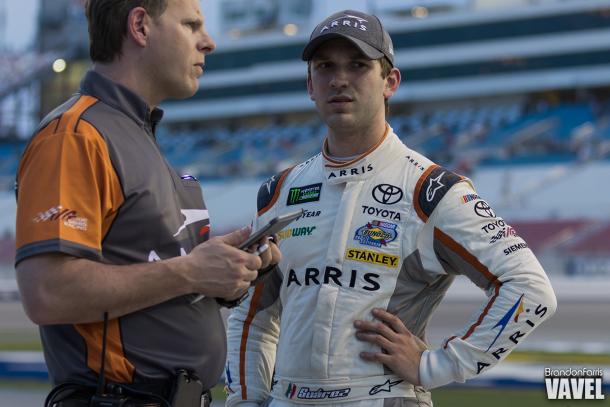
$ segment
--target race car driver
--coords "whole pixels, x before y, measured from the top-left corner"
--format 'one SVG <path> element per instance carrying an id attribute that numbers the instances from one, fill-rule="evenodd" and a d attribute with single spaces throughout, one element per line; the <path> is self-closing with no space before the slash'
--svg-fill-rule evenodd
<path id="1" fill-rule="evenodd" d="M 431 406 L 430 389 L 454 382 L 461 382 L 485 372 L 502 360 L 538 326 L 555 312 L 556 299 L 548 279 L 526 242 L 477 193 L 469 180 L 438 165 L 404 145 L 386 121 L 387 101 L 400 86 L 400 71 L 395 67 L 392 41 L 377 17 L 349 9 L 330 16 L 315 28 L 302 54 L 308 65 L 307 90 L 328 130 L 321 153 L 268 179 L 259 189 L 256 228 L 282 213 L 303 207 L 305 214 L 277 236 L 283 257 L 277 268 L 251 290 L 249 298 L 233 311 L 228 323 L 228 359 L 226 369 L 227 406 L 293 406 L 297 405 L 376 406 Z M 460 332 L 451 333 L 439 349 L 429 349 L 424 340 L 427 322 L 457 274 L 466 276 L 486 293 L 488 299 Z"/>

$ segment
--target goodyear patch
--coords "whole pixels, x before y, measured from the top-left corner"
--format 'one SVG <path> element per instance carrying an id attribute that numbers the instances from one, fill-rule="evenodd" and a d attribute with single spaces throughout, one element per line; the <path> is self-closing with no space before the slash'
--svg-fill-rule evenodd
<path id="1" fill-rule="evenodd" d="M 392 223 L 374 220 L 356 230 L 354 238 L 357 241 L 362 244 L 377 247 L 382 247 L 395 240 L 398 234 L 397 231 L 397 225 Z"/>
<path id="2" fill-rule="evenodd" d="M 384 253 L 375 252 L 370 250 L 353 248 L 349 248 L 346 250 L 346 254 L 345 258 L 348 260 L 353 260 L 361 262 L 373 264 L 380 265 L 391 268 L 397 268 L 399 263 L 399 256 L 392 255 Z"/>
<path id="3" fill-rule="evenodd" d="M 319 201 L 322 187 L 322 183 L 313 184 L 304 186 L 290 188 L 288 195 L 287 202 L 287 206 L 310 202 Z"/>
<path id="4" fill-rule="evenodd" d="M 295 237 L 299 237 L 310 236 L 316 228 L 316 226 L 308 226 L 310 227 L 304 226 L 306 227 L 299 227 L 295 228 L 285 229 L 277 233 L 278 239 L 281 240 L 288 238 Z"/>

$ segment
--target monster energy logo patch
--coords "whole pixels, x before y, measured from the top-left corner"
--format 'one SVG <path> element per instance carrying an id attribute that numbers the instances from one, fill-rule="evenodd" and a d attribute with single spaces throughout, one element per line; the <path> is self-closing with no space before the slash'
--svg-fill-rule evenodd
<path id="1" fill-rule="evenodd" d="M 321 191 L 322 183 L 318 183 L 305 186 L 291 188 L 288 194 L 287 205 L 293 205 L 310 202 L 319 201 Z"/>

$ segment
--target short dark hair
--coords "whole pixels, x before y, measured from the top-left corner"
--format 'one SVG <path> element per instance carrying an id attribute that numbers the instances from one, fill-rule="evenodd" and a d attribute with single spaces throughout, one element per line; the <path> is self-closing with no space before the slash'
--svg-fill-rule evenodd
<path id="1" fill-rule="evenodd" d="M 86 0 L 85 7 L 88 25 L 90 48 L 90 57 L 93 62 L 109 63 L 121 56 L 123 42 L 127 34 L 127 19 L 131 10 L 136 7 L 143 7 L 154 20 L 160 17 L 166 9 L 168 4 L 168 0 Z"/>
<path id="2" fill-rule="evenodd" d="M 386 58 L 382 57 L 383 58 L 377 59 L 381 66 L 381 77 L 385 79 L 388 77 L 393 67 L 392 63 Z M 388 97 L 384 99 L 385 113 L 386 119 L 389 115 L 389 104 Z M 307 73 L 309 79 L 311 75 L 311 59 L 308 62 L 308 66 Z"/>

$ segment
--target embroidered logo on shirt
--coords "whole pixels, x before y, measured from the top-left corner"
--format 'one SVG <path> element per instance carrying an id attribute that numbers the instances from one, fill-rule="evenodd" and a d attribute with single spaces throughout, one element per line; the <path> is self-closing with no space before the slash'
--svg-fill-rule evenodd
<path id="1" fill-rule="evenodd" d="M 319 201 L 321 193 L 322 183 L 313 184 L 299 187 L 290 188 L 288 195 L 287 202 L 287 206 L 310 202 Z"/>
<path id="2" fill-rule="evenodd" d="M 403 380 L 390 381 L 390 379 L 388 379 L 382 384 L 376 385 L 372 388 L 370 389 L 369 394 L 369 395 L 373 395 L 377 394 L 381 392 L 391 392 L 393 386 L 397 385 L 403 382 Z"/>
<path id="3" fill-rule="evenodd" d="M 377 252 L 369 250 L 352 248 L 348 248 L 346 252 L 345 258 L 349 260 L 353 260 L 361 262 L 373 264 L 380 265 L 391 268 L 397 268 L 399 261 L 399 256 L 392 255 L 384 253 Z"/>
<path id="4" fill-rule="evenodd" d="M 391 205 L 396 203 L 400 201 L 403 196 L 403 192 L 401 188 L 388 184 L 379 184 L 373 189 L 372 194 L 374 199 L 378 202 L 382 204 Z"/>
<path id="5" fill-rule="evenodd" d="M 31 220 L 36 223 L 46 222 L 61 221 L 66 226 L 77 230 L 86 231 L 88 227 L 88 219 L 84 217 L 79 217 L 77 211 L 67 208 L 65 208 L 61 205 L 57 205 L 43 212 L 40 212 Z"/>
<path id="6" fill-rule="evenodd" d="M 306 227 L 301 227 L 286 229 L 281 231 L 277 233 L 278 237 L 278 240 L 282 240 L 288 238 L 295 237 L 299 237 L 310 236 L 316 228 L 316 226 L 309 226 L 311 227 L 304 226 Z"/>
<path id="7" fill-rule="evenodd" d="M 476 194 L 468 194 L 461 197 L 461 203 L 464 204 L 470 202 L 474 200 L 480 199 L 480 197 Z"/>
<path id="8" fill-rule="evenodd" d="M 443 172 L 435 178 L 430 178 L 429 180 L 429 184 L 426 191 L 426 198 L 428 202 L 432 202 L 437 191 L 446 185 L 440 182 L 445 173 L 446 172 Z"/>
<path id="9" fill-rule="evenodd" d="M 397 236 L 397 225 L 389 222 L 374 220 L 356 230 L 354 240 L 356 240 L 360 243 L 366 245 L 377 247 L 387 246 L 387 244 L 395 240 Z"/>
<path id="10" fill-rule="evenodd" d="M 486 351 L 487 353 L 495 343 L 506 327 L 510 321 L 513 315 L 516 313 L 514 320 L 516 322 L 518 322 L 519 317 L 523 310 L 523 301 L 524 293 L 519 298 L 509 310 L 496 324 L 492 329 L 500 327 L 500 329 L 498 333 Z"/>

